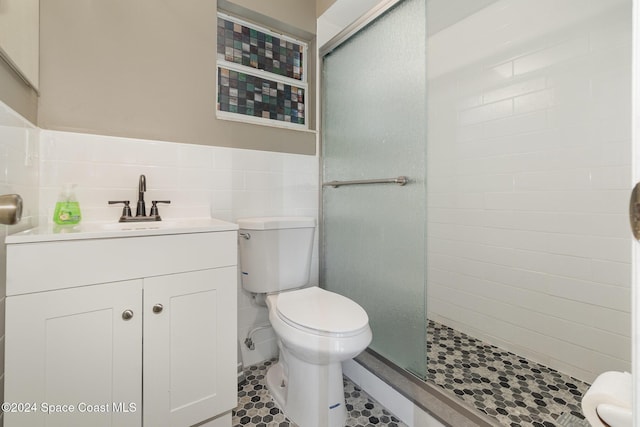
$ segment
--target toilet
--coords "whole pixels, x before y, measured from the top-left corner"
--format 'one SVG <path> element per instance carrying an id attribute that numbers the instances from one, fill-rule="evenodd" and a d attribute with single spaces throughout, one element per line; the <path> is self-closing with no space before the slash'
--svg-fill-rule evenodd
<path id="1" fill-rule="evenodd" d="M 269 319 L 278 338 L 279 360 L 267 371 L 267 385 L 275 402 L 289 419 L 302 427 L 344 427 L 347 416 L 344 395 L 341 362 L 353 358 L 365 349 L 373 339 L 367 315 L 361 306 L 345 297 L 309 284 L 311 259 L 316 219 L 309 217 L 263 217 L 238 220 L 241 275 L 243 289 L 265 299 L 269 314 Z"/>

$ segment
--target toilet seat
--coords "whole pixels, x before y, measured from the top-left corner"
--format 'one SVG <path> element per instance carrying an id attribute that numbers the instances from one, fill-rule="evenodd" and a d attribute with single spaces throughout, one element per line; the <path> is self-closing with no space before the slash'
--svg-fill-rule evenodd
<path id="1" fill-rule="evenodd" d="M 303 331 L 317 335 L 343 337 L 356 335 L 368 329 L 368 316 L 362 307 L 350 299 L 338 294 L 314 286 L 307 288 L 281 293 L 277 297 L 276 310 L 278 317 L 290 326 Z"/>

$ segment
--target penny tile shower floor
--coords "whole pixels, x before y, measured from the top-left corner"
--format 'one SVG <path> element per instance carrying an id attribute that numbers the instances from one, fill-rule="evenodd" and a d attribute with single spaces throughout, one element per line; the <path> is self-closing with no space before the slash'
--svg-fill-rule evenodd
<path id="1" fill-rule="evenodd" d="M 588 426 L 580 410 L 581 398 L 588 388 L 588 384 L 474 338 L 435 322 L 429 321 L 427 349 L 428 359 L 428 381 L 440 386 L 495 420 L 495 426 L 533 426 L 538 427 L 569 426 L 574 427 Z M 233 426 L 266 427 L 295 427 L 275 405 L 266 387 L 266 371 L 275 361 L 271 360 L 262 364 L 248 368 L 245 372 L 246 381 L 238 386 L 239 404 L 233 414 Z M 406 426 L 394 416 L 345 377 L 345 396 L 349 417 L 345 426 L 351 427 L 378 426 Z"/>

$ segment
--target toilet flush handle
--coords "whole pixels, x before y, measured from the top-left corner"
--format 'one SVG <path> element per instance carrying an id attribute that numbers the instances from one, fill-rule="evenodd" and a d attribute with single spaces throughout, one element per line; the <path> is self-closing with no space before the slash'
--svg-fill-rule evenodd
<path id="1" fill-rule="evenodd" d="M 244 239 L 249 240 L 251 237 L 250 233 L 240 232 L 239 235 L 244 238 Z"/>

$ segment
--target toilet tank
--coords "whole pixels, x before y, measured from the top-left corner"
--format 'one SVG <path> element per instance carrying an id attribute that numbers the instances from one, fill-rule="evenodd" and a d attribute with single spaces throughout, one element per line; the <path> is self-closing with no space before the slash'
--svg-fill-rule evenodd
<path id="1" fill-rule="evenodd" d="M 239 219 L 237 222 L 239 226 L 239 245 L 242 285 L 245 290 L 256 293 L 270 293 L 300 287 L 308 284 L 309 280 L 314 234 L 316 222 L 313 217 L 263 217 Z"/>

